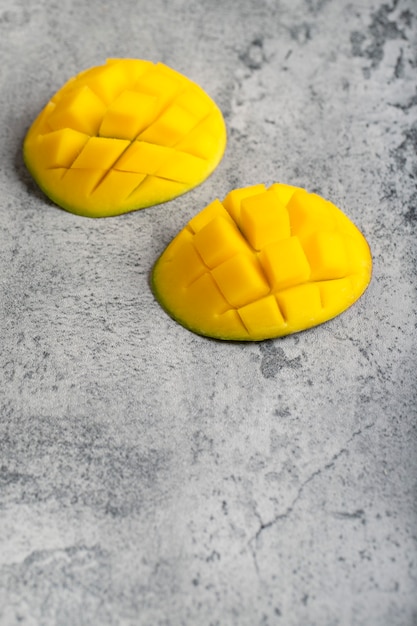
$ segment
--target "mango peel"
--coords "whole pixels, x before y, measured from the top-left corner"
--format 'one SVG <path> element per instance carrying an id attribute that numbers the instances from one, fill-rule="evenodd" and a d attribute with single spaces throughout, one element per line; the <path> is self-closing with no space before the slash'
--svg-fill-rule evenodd
<path id="1" fill-rule="evenodd" d="M 203 182 L 215 170 L 223 155 L 226 144 L 226 128 L 221 111 L 204 90 L 185 76 L 161 63 L 135 59 L 109 59 L 105 64 L 85 70 L 69 80 L 50 100 L 32 124 L 24 140 L 23 153 L 26 166 L 39 186 L 54 203 L 71 212 L 91 217 L 102 217 L 116 215 L 162 203 L 177 197 Z"/>
<path id="2" fill-rule="evenodd" d="M 303 189 L 275 182 L 268 189 L 262 184 L 233 190 L 221 201 L 217 199 L 192 218 L 172 241 L 158 259 L 152 271 L 151 282 L 155 297 L 168 314 L 179 323 L 197 334 L 223 340 L 256 341 L 279 337 L 307 329 L 332 319 L 350 307 L 365 291 L 371 279 L 372 259 L 368 243 L 360 231 L 340 209 L 330 202 Z"/>

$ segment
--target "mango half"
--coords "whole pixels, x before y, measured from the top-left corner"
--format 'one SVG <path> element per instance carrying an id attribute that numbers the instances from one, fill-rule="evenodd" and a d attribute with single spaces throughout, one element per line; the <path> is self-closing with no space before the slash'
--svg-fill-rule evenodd
<path id="1" fill-rule="evenodd" d="M 183 75 L 161 63 L 134 59 L 110 59 L 103 65 L 86 70 L 69 80 L 51 99 L 32 124 L 25 138 L 23 152 L 26 166 L 39 186 L 54 203 L 71 212 L 92 217 L 102 217 L 120 214 L 164 202 L 184 193 L 204 181 L 221 161 L 226 145 L 226 129 L 221 111 L 203 89 Z"/>
<path id="2" fill-rule="evenodd" d="M 154 265 L 151 281 L 156 298 L 169 315 L 185 327 L 201 335 L 224 340 L 255 341 L 279 337 L 307 329 L 333 318 L 351 306 L 363 293 L 370 282 L 372 267 L 371 253 L 367 242 L 362 234 L 340 209 L 330 202 L 301 188 L 276 183 L 267 188 L 262 184 L 233 190 L 222 201 L 216 200 L 195 215 L 167 247 Z"/>

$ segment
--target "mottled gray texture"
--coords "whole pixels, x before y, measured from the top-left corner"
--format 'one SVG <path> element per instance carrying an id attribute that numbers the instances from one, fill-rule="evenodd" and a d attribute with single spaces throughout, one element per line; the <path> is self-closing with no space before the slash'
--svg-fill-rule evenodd
<path id="1" fill-rule="evenodd" d="M 1 309 L 0 454 L 0 625 L 123 626 L 409 626 L 417 624 L 416 247 L 417 205 L 417 7 L 414 0 L 118 0 L 0 0 L 0 305 Z M 292 337 L 258 344 L 228 344 L 197 337 L 173 322 L 156 303 L 149 288 L 149 274 L 156 257 L 187 220 L 216 196 L 222 198 L 232 187 L 279 181 L 304 186 L 333 200 L 352 218 L 371 242 L 375 271 L 368 291 L 354 307 L 330 323 Z M 21 140 L 34 117 L 62 82 L 79 71 L 117 55 L 162 60 L 201 84 L 223 109 L 229 133 L 228 149 L 218 169 L 202 186 L 168 204 L 121 217 L 95 220 L 74 216 L 53 206 L 35 186 L 22 164 Z"/>

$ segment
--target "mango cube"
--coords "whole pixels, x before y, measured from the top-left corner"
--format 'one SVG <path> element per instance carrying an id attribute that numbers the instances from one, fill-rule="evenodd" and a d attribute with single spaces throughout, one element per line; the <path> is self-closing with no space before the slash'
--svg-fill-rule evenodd
<path id="1" fill-rule="evenodd" d="M 221 217 L 225 220 L 233 224 L 235 223 L 220 201 L 221 200 L 216 199 L 208 205 L 201 211 L 190 220 L 189 225 L 190 228 L 193 233 L 197 233 L 199 231 L 216 217 Z"/>
<path id="2" fill-rule="evenodd" d="M 96 170 L 98 161 L 102 169 L 108 171 L 112 169 L 112 165 L 126 149 L 131 144 L 126 140 L 97 137 L 91 137 L 77 156 L 72 163 L 71 168 L 76 169 L 87 169 Z"/>
<path id="3" fill-rule="evenodd" d="M 241 227 L 246 237 L 254 249 L 259 250 L 263 248 L 269 243 L 281 239 L 287 239 L 290 235 L 290 223 L 288 213 L 284 205 L 279 202 L 276 195 L 273 191 L 269 190 L 262 194 L 257 195 L 244 198 L 241 203 L 240 220 Z"/>
<path id="4" fill-rule="evenodd" d="M 241 253 L 245 254 L 249 249 L 246 242 L 236 225 L 226 220 L 221 216 L 215 217 L 194 236 L 194 244 L 205 263 L 208 267 L 213 268 L 227 260 L 231 257 Z"/>
<path id="5" fill-rule="evenodd" d="M 39 138 L 39 143 L 42 144 L 42 152 L 48 155 L 48 162 L 51 168 L 61 167 L 62 168 L 68 168 L 69 165 L 74 162 L 90 138 L 87 134 L 68 128 L 64 128 L 44 135 Z"/>
<path id="6" fill-rule="evenodd" d="M 70 129 L 91 135 L 95 135 L 97 133 L 102 117 L 105 112 L 106 108 L 104 104 L 100 99 L 87 85 L 78 89 L 74 88 L 69 94 L 65 95 L 60 100 L 54 99 L 55 106 L 47 120 L 47 126 L 51 130 Z"/>
<path id="7" fill-rule="evenodd" d="M 289 320 L 294 324 L 308 327 L 312 320 L 319 318 L 322 311 L 322 307 L 319 286 L 315 283 L 303 283 L 277 293 L 276 295 L 278 303 L 284 319 Z"/>
<path id="8" fill-rule="evenodd" d="M 266 190 L 264 183 L 251 186 L 230 191 L 224 199 L 223 204 L 224 206 L 236 223 L 240 224 L 240 217 L 242 200 L 258 195 Z"/>
<path id="9" fill-rule="evenodd" d="M 275 292 L 295 284 L 302 283 L 308 280 L 311 274 L 311 268 L 299 239 L 294 236 L 289 236 L 288 238 L 279 240 L 266 246 L 261 252 L 259 257 L 269 282 Z"/>
<path id="10" fill-rule="evenodd" d="M 278 334 L 283 331 L 285 331 L 286 323 L 274 295 L 268 295 L 268 296 L 258 299 L 238 309 L 238 313 L 248 333 L 256 336 L 260 328 L 273 335 Z"/>
<path id="11" fill-rule="evenodd" d="M 100 137 L 115 137 L 132 141 L 153 121 L 156 102 L 156 97 L 154 96 L 125 89 L 108 108 L 101 121 L 99 132 Z"/>
<path id="12" fill-rule="evenodd" d="M 236 308 L 246 305 L 269 293 L 269 286 L 257 261 L 256 257 L 241 253 L 233 256 L 213 269 L 212 275 L 216 283 L 223 294 L 227 302 Z"/>
<path id="13" fill-rule="evenodd" d="M 333 318 L 348 308 L 364 293 L 371 279 L 372 261 L 369 247 L 363 235 L 339 208 L 315 194 L 291 186 L 275 183 L 267 189 L 263 184 L 231 191 L 223 201 L 216 199 L 190 220 L 161 255 L 153 268 L 152 283 L 154 294 L 167 313 L 185 327 L 199 334 L 223 340 L 256 341 L 283 336 L 310 328 Z"/>
<path id="14" fill-rule="evenodd" d="M 331 232 L 322 231 L 313 233 L 304 243 L 304 249 L 311 266 L 311 275 L 313 280 L 323 280 L 341 278 L 347 275 L 349 267 L 349 262 L 343 236 L 338 232 Z"/>
<path id="15" fill-rule="evenodd" d="M 51 99 L 32 124 L 25 138 L 23 152 L 25 164 L 35 180 L 49 198 L 62 208 L 81 215 L 96 217 L 116 215 L 162 203 L 186 192 L 203 182 L 219 164 L 226 146 L 226 127 L 220 110 L 204 90 L 186 77 L 161 63 L 135 59 L 110 59 L 103 65 L 85 70 L 69 80 Z"/>

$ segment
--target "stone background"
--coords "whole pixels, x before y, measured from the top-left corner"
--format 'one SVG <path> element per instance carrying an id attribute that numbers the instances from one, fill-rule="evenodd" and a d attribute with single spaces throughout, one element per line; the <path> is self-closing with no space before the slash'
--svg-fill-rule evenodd
<path id="1" fill-rule="evenodd" d="M 0 0 L 0 566 L 0 625 L 293 626 L 408 626 L 417 624 L 416 248 L 417 100 L 417 8 L 415 0 L 59 0 Z M 217 342 L 194 335 L 173 322 L 156 303 L 149 288 L 149 273 L 160 251 L 196 212 L 234 187 L 278 181 L 303 186 L 332 200 L 347 213 L 368 238 L 374 257 L 373 281 L 364 296 L 342 316 L 317 328 L 280 340 L 246 344 Z M 75 216 L 53 206 L 35 186 L 22 163 L 21 144 L 29 125 L 54 92 L 73 74 L 115 56 L 145 58 L 166 63 L 199 83 L 220 105 L 228 125 L 228 147 L 222 163 L 204 184 L 166 205 L 100 221 Z"/>

